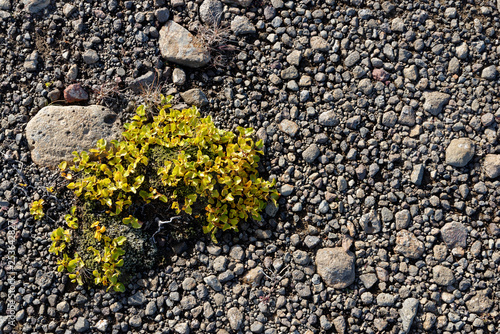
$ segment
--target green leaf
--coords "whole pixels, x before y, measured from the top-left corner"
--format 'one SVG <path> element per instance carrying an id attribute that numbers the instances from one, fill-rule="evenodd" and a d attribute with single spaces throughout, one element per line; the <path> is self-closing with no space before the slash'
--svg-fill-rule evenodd
<path id="1" fill-rule="evenodd" d="M 114 239 L 119 246 L 123 245 L 124 243 L 127 239 L 127 238 L 123 236 L 120 236 Z"/>

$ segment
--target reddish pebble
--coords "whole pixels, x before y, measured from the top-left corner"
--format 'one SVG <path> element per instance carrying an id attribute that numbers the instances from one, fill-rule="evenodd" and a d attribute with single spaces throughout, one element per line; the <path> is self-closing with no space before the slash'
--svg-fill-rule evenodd
<path id="1" fill-rule="evenodd" d="M 388 80 L 390 75 L 383 69 L 375 69 L 372 71 L 372 75 L 373 79 L 384 82 Z"/>
<path id="2" fill-rule="evenodd" d="M 76 84 L 69 85 L 64 91 L 64 97 L 66 101 L 66 102 L 70 103 L 84 101 L 88 100 L 89 96 L 87 92 L 83 89 L 80 83 L 76 83 Z"/>

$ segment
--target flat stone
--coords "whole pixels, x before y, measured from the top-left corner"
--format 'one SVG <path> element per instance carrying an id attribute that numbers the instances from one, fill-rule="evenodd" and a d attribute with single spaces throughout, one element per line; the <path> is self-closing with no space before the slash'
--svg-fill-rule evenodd
<path id="1" fill-rule="evenodd" d="M 495 80 L 498 75 L 498 72 L 494 64 L 483 69 L 482 72 L 481 76 L 483 79 L 490 80 Z"/>
<path id="2" fill-rule="evenodd" d="M 284 80 L 288 80 L 295 79 L 299 77 L 299 73 L 296 67 L 295 66 L 291 66 L 281 71 L 281 78 Z"/>
<path id="3" fill-rule="evenodd" d="M 78 106 L 47 106 L 40 110 L 28 123 L 26 127 L 26 136 L 33 160 L 36 164 L 52 168 L 56 168 L 61 161 L 73 161 L 72 151 L 88 151 L 96 145 L 97 140 L 104 138 L 109 143 L 111 140 L 120 138 L 123 129 L 117 115 L 110 110 L 104 107 L 95 105 L 86 107 Z"/>
<path id="4" fill-rule="evenodd" d="M 330 127 L 338 125 L 340 121 L 339 120 L 338 115 L 335 111 L 331 110 L 332 111 L 327 111 L 320 114 L 318 118 L 318 122 L 320 125 Z"/>
<path id="5" fill-rule="evenodd" d="M 30 13 L 34 14 L 38 13 L 50 5 L 51 0 L 21 0 L 24 5 L 24 9 Z"/>
<path id="6" fill-rule="evenodd" d="M 31 54 L 27 56 L 24 62 L 24 69 L 28 72 L 35 72 L 37 69 L 39 59 L 39 55 L 38 51 L 34 50 Z"/>
<path id="7" fill-rule="evenodd" d="M 455 278 L 454 277 L 453 272 L 451 269 L 441 265 L 437 265 L 432 268 L 433 274 L 433 279 L 436 284 L 443 286 L 447 286 L 451 285 L 455 282 Z"/>
<path id="8" fill-rule="evenodd" d="M 344 61 L 344 65 L 348 67 L 351 67 L 357 64 L 361 58 L 359 52 L 357 51 L 353 51 L 346 57 Z"/>
<path id="9" fill-rule="evenodd" d="M 193 68 L 199 68 L 209 64 L 211 57 L 208 48 L 185 28 L 171 20 L 170 20 L 161 28 L 160 33 L 159 46 L 161 54 L 165 60 L 178 64 Z"/>
<path id="10" fill-rule="evenodd" d="M 286 58 L 288 63 L 291 65 L 295 66 L 299 66 L 300 62 L 302 58 L 302 54 L 300 50 L 293 50 Z"/>
<path id="11" fill-rule="evenodd" d="M 450 95 L 445 93 L 437 92 L 431 92 L 425 94 L 425 102 L 423 106 L 424 110 L 429 112 L 430 113 L 435 116 L 442 112 L 443 107 L 448 103 L 448 102 L 450 98 Z"/>
<path id="12" fill-rule="evenodd" d="M 347 287 L 353 283 L 355 279 L 355 255 L 349 251 L 347 252 L 341 247 L 336 248 L 324 248 L 317 251 L 315 260 L 317 273 L 321 276 L 325 284 L 336 289 L 342 289 Z"/>
<path id="13" fill-rule="evenodd" d="M 442 238 L 445 243 L 448 247 L 448 248 L 452 249 L 458 246 L 459 247 L 466 248 L 467 244 L 467 239 L 468 233 L 466 227 L 462 223 L 456 222 L 451 222 L 444 225 L 440 230 Z"/>
<path id="14" fill-rule="evenodd" d="M 414 319 L 417 313 L 419 304 L 419 300 L 415 298 L 409 298 L 404 301 L 401 309 L 399 312 L 400 315 L 402 320 L 402 332 L 403 334 L 407 334 L 409 331 L 412 325 Z"/>
<path id="15" fill-rule="evenodd" d="M 75 330 L 79 333 L 85 332 L 89 330 L 90 326 L 89 322 L 86 318 L 82 317 L 79 317 L 76 322 L 74 326 Z"/>
<path id="16" fill-rule="evenodd" d="M 315 144 L 311 144 L 307 149 L 302 152 L 302 156 L 304 160 L 308 163 L 312 163 L 318 157 L 320 153 L 320 151 L 317 145 Z"/>
<path id="17" fill-rule="evenodd" d="M 406 257 L 413 259 L 419 259 L 422 255 L 424 251 L 424 243 L 417 239 L 417 238 L 414 234 L 406 230 L 402 230 L 397 233 L 396 238 L 396 246 L 394 249 L 396 252 Z"/>
<path id="18" fill-rule="evenodd" d="M 359 276 L 360 279 L 366 289 L 370 289 L 371 287 L 375 285 L 375 284 L 378 280 L 377 275 L 373 273 L 367 273 L 369 274 L 364 274 Z"/>
<path id="19" fill-rule="evenodd" d="M 241 327 L 243 323 L 244 317 L 243 315 L 237 307 L 231 307 L 227 312 L 227 317 L 229 321 L 229 324 L 234 331 L 238 331 Z"/>
<path id="20" fill-rule="evenodd" d="M 206 96 L 203 91 L 202 91 L 198 88 L 194 88 L 182 93 L 180 93 L 180 94 L 185 103 L 189 104 L 190 105 L 194 105 L 197 107 L 201 107 L 205 106 L 209 104 L 209 102 Z"/>
<path id="21" fill-rule="evenodd" d="M 140 291 L 135 294 L 129 297 L 128 300 L 128 304 L 132 306 L 140 306 L 146 302 L 147 300 L 144 295 L 141 291 Z"/>
<path id="22" fill-rule="evenodd" d="M 414 184 L 418 186 L 420 186 L 422 182 L 424 174 L 425 168 L 423 164 L 417 164 L 413 166 L 413 169 L 410 177 L 410 181 Z"/>
<path id="23" fill-rule="evenodd" d="M 235 35 L 239 35 L 252 34 L 256 33 L 256 29 L 255 27 L 246 16 L 236 16 L 231 22 L 231 29 L 234 33 Z"/>
<path id="24" fill-rule="evenodd" d="M 379 293 L 376 299 L 377 301 L 377 305 L 386 307 L 390 307 L 394 305 L 398 297 L 396 295 L 392 295 L 388 293 Z"/>
<path id="25" fill-rule="evenodd" d="M 85 63 L 89 65 L 97 63 L 100 59 L 99 55 L 98 54 L 95 50 L 89 49 L 90 50 L 86 50 L 82 55 L 82 58 Z"/>
<path id="26" fill-rule="evenodd" d="M 487 296 L 489 294 L 487 290 L 482 290 L 477 292 L 476 291 L 476 295 L 466 302 L 466 306 L 469 312 L 479 314 L 487 312 L 493 305 L 493 300 Z"/>
<path id="27" fill-rule="evenodd" d="M 484 159 L 482 162 L 482 168 L 484 172 L 488 177 L 492 179 L 497 178 L 500 174 L 500 154 L 488 154 Z"/>
<path id="28" fill-rule="evenodd" d="M 473 157 L 475 153 L 475 148 L 474 144 L 470 139 L 466 138 L 459 138 L 451 141 L 446 151 L 446 163 L 452 166 L 457 167 L 462 167 L 466 166 Z"/>
<path id="29" fill-rule="evenodd" d="M 395 217 L 396 227 L 397 230 L 400 230 L 408 228 L 409 224 L 410 224 L 411 218 L 410 212 L 406 209 L 404 209 L 396 213 Z"/>
<path id="30" fill-rule="evenodd" d="M 297 133 L 299 129 L 299 127 L 295 122 L 288 120 L 284 119 L 286 120 L 282 120 L 278 127 L 281 131 L 285 133 L 291 137 L 294 137 Z"/>
<path id="31" fill-rule="evenodd" d="M 157 80 L 157 77 L 154 71 L 149 71 L 143 75 L 136 78 L 130 81 L 129 86 L 129 88 L 133 90 L 136 93 L 142 93 L 147 91 L 151 89 Z"/>

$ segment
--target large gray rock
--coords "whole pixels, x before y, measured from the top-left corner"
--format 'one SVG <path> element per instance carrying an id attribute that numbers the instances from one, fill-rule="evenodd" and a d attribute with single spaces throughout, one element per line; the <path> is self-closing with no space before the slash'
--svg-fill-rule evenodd
<path id="1" fill-rule="evenodd" d="M 208 64 L 211 58 L 210 53 L 206 45 L 205 45 L 185 28 L 173 21 L 169 21 L 161 28 L 160 33 L 159 46 L 162 56 L 168 61 L 193 68 L 199 68 Z"/>
<path id="2" fill-rule="evenodd" d="M 500 155 L 498 154 L 488 154 L 484 159 L 482 166 L 485 173 L 488 177 L 492 179 L 497 178 L 500 174 Z"/>
<path id="3" fill-rule="evenodd" d="M 466 138 L 459 138 L 451 141 L 446 151 L 446 163 L 452 166 L 457 167 L 462 167 L 466 166 L 473 157 L 475 153 L 475 148 L 473 143 L 470 139 Z"/>
<path id="4" fill-rule="evenodd" d="M 22 3 L 23 3 L 25 7 L 23 8 L 31 14 L 35 14 L 41 11 L 50 5 L 51 0 L 23 0 Z"/>
<path id="5" fill-rule="evenodd" d="M 185 103 L 199 107 L 205 106 L 209 104 L 209 102 L 205 94 L 201 90 L 197 88 L 194 88 L 182 93 L 180 93 L 180 94 Z"/>
<path id="6" fill-rule="evenodd" d="M 441 112 L 443 107 L 447 104 L 450 98 L 450 95 L 445 93 L 437 92 L 432 92 L 425 94 L 425 102 L 423 106 L 424 109 L 433 115 L 437 115 Z"/>
<path id="7" fill-rule="evenodd" d="M 324 248 L 317 251 L 315 260 L 317 272 L 328 286 L 338 289 L 342 289 L 347 287 L 353 283 L 355 279 L 355 256 L 350 251 L 346 252 L 341 246 L 336 248 Z"/>
<path id="8" fill-rule="evenodd" d="M 415 298 L 407 298 L 403 303 L 402 308 L 399 312 L 402 320 L 402 333 L 406 334 L 408 333 L 410 329 L 417 312 L 419 304 L 419 300 Z"/>
<path id="9" fill-rule="evenodd" d="M 36 164 L 52 168 L 56 168 L 61 161 L 72 161 L 73 157 L 71 153 L 74 151 L 87 151 L 95 146 L 97 141 L 102 138 L 106 139 L 108 142 L 114 139 L 119 139 L 123 129 L 117 115 L 107 108 L 100 106 L 47 106 L 39 111 L 28 123 L 26 127 L 26 136 L 31 152 L 32 159 Z"/>

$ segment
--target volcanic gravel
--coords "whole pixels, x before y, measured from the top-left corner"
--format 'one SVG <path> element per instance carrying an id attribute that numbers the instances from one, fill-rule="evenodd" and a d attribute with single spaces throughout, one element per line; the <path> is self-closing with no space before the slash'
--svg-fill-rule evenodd
<path id="1" fill-rule="evenodd" d="M 500 1 L 477 1 L 269 0 L 73 0 L 0 0 L 0 333 L 330 333 L 497 333 L 500 317 Z M 76 286 L 56 270 L 56 257 L 49 253 L 50 232 L 61 224 L 72 200 L 67 192 L 57 198 L 45 188 L 57 185 L 57 172 L 33 162 L 25 128 L 41 108 L 50 105 L 102 105 L 117 113 L 122 124 L 128 121 L 136 105 L 155 98 L 155 90 L 174 96 L 176 105 L 196 104 L 203 115 L 211 115 L 218 127 L 233 131 L 238 126 L 253 127 L 266 144 L 261 171 L 269 180 L 276 179 L 280 206 L 267 205 L 262 221 L 244 223 L 238 232 L 220 234 L 216 245 L 206 236 L 166 245 L 171 256 L 166 263 L 132 278 L 123 294 Z M 43 197 L 50 206 L 41 222 L 29 214 L 30 203 Z M 160 45 L 166 24 L 182 32 Z M 200 48 L 210 51 L 210 62 L 205 54 L 193 60 Z M 175 53 L 181 43 L 188 49 Z"/>

